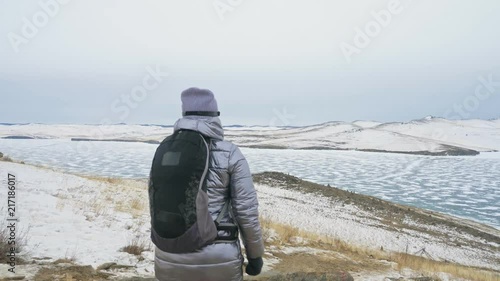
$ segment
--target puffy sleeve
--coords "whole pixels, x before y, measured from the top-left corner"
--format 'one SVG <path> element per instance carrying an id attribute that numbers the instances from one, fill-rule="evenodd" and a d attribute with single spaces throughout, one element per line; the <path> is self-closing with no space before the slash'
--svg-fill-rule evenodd
<path id="1" fill-rule="evenodd" d="M 241 233 L 243 242 L 246 249 L 247 257 L 252 259 L 262 257 L 264 253 L 264 246 L 259 218 L 257 193 L 254 187 L 252 176 L 247 161 L 237 146 L 233 146 L 230 156 L 229 162 L 230 184 L 232 211 Z"/>

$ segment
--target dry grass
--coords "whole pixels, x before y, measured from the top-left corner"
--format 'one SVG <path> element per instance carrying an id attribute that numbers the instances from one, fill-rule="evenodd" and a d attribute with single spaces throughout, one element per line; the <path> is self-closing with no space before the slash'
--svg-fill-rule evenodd
<path id="1" fill-rule="evenodd" d="M 5 155 L 2 157 L 0 157 L 0 161 L 9 162 L 17 164 L 27 165 L 26 164 L 24 161 L 22 161 L 10 158 L 12 157 L 6 156 Z M 57 169 L 52 167 L 46 166 L 40 164 L 36 164 L 30 163 L 29 166 L 38 168 L 51 171 L 58 171 Z"/>
<path id="2" fill-rule="evenodd" d="M 142 216 L 148 214 L 148 210 L 146 208 L 148 205 L 146 196 L 143 194 L 135 194 L 132 192 L 130 192 L 130 196 L 117 202 L 115 199 L 114 207 L 115 211 L 131 214 L 135 219 Z"/>
<path id="3" fill-rule="evenodd" d="M 485 281 L 496 281 L 500 280 L 500 273 L 496 272 L 463 266 L 446 262 L 433 261 L 425 258 L 401 253 L 391 254 L 391 260 L 397 263 L 400 270 L 404 268 L 410 268 L 417 271 L 432 273 L 444 272 L 453 275 L 453 276 L 470 280 Z"/>
<path id="4" fill-rule="evenodd" d="M 67 267 L 68 266 L 45 267 L 39 270 L 36 274 L 33 279 L 35 281 L 102 281 L 109 280 L 110 275 L 100 272 L 98 272 L 90 266 L 80 266 L 75 265 Z"/>
<path id="5" fill-rule="evenodd" d="M 146 205 L 145 204 L 141 197 L 134 197 L 130 202 L 130 208 L 134 210 L 141 211 L 143 211 L 144 210 Z"/>
<path id="6" fill-rule="evenodd" d="M 77 202 L 74 210 L 75 214 L 84 215 L 88 221 L 93 221 L 97 218 L 110 215 L 110 210 L 108 206 L 109 202 L 105 202 L 101 200 L 99 196 L 94 197 L 89 199 L 88 197 L 83 197 Z M 59 205 L 59 201 L 57 207 L 64 207 L 64 202 Z"/>
<path id="7" fill-rule="evenodd" d="M 285 244 L 290 243 L 290 240 L 295 237 L 304 237 L 299 229 L 288 225 L 276 223 L 269 219 L 260 217 L 259 221 L 260 220 L 263 236 L 264 241 L 269 241 L 269 238 L 273 238 L 272 241 L 267 243 L 277 245 L 281 244 Z M 273 235 L 278 237 L 271 237 Z"/>
<path id="8" fill-rule="evenodd" d="M 64 259 L 59 259 L 53 262 L 52 264 L 56 265 L 63 264 L 73 264 L 75 261 L 75 259 L 71 258 L 62 258 Z"/>
<path id="9" fill-rule="evenodd" d="M 137 256 L 141 256 L 143 252 L 148 251 L 151 249 L 149 239 L 144 239 L 143 237 L 137 236 L 129 242 L 129 244 L 121 249 L 122 252 L 125 252 L 129 254 Z"/>
<path id="10" fill-rule="evenodd" d="M 9 258 L 7 255 L 10 251 L 12 247 L 15 247 L 15 250 L 17 263 L 22 263 L 23 259 L 19 255 L 26 247 L 29 240 L 29 230 L 25 231 L 17 231 L 15 238 L 15 245 L 10 245 L 9 242 L 10 235 L 10 231 L 7 227 L 5 217 L 0 225 L 1 229 L 0 230 L 0 253 L 2 253 L 0 256 L 0 263 L 5 263 L 9 262 Z"/>
<path id="11" fill-rule="evenodd" d="M 8 156 L 2 156 L 4 157 L 0 157 L 0 161 L 9 162 L 14 162 L 13 159 Z"/>
<path id="12" fill-rule="evenodd" d="M 77 175 L 90 180 L 95 181 L 106 183 L 114 185 L 118 185 L 123 184 L 124 180 L 119 178 L 103 177 L 95 176 L 81 175 Z"/>
<path id="13" fill-rule="evenodd" d="M 96 215 L 96 217 L 105 216 L 109 214 L 109 210 L 107 206 L 107 202 L 97 201 L 97 200 L 95 201 L 93 200 L 89 207 Z"/>
<path id="14" fill-rule="evenodd" d="M 367 249 L 351 245 L 341 240 L 314 233 L 301 230 L 298 228 L 285 224 L 274 222 L 266 218 L 260 218 L 263 233 L 276 233 L 280 238 L 273 243 L 284 244 L 288 244 L 292 238 L 299 237 L 305 240 L 305 243 L 315 246 L 319 246 L 328 247 L 329 250 L 334 250 L 343 253 L 349 253 L 358 255 L 371 256 L 373 253 Z"/>
<path id="15" fill-rule="evenodd" d="M 481 281 L 496 281 L 500 280 L 500 273 L 489 270 L 465 266 L 453 263 L 436 261 L 413 255 L 398 253 L 391 253 L 380 250 L 374 250 L 349 244 L 343 241 L 330 237 L 319 235 L 315 233 L 304 231 L 289 225 L 274 222 L 266 218 L 260 218 L 264 239 L 268 239 L 270 233 L 275 233 L 279 238 L 272 241 L 271 243 L 267 242 L 267 246 L 274 245 L 285 245 L 290 243 L 291 238 L 298 237 L 304 239 L 304 244 L 314 248 L 328 250 L 337 252 L 361 263 L 368 263 L 367 267 L 373 265 L 373 260 L 381 261 L 386 260 L 396 263 L 399 270 L 408 268 L 428 276 L 437 276 L 438 273 L 444 273 L 449 274 L 457 278 L 463 278 L 468 280 Z"/>
<path id="16" fill-rule="evenodd" d="M 8 258 L 6 254 L 7 252 L 8 254 L 10 250 L 10 246 L 8 243 L 8 230 L 3 227 L 2 226 L 2 230 L 0 232 L 0 251 L 2 254 L 0 257 L 0 263 L 6 263 L 8 262 Z"/>
<path id="17" fill-rule="evenodd" d="M 273 228 L 272 230 L 273 225 L 271 220 L 264 218 L 261 217 L 259 220 L 260 222 L 263 240 L 265 241 L 269 241 L 273 233 Z"/>
<path id="18" fill-rule="evenodd" d="M 131 191 L 128 196 L 123 199 L 121 199 L 117 203 L 115 198 L 115 210 L 117 211 L 129 213 L 133 215 L 142 214 L 147 212 L 146 208 L 148 205 L 147 200 L 147 196 L 144 194 L 139 194 L 141 193 Z"/>
<path id="19" fill-rule="evenodd" d="M 75 246 L 75 247 L 71 249 L 69 248 L 66 249 L 65 253 L 64 258 L 60 259 L 55 261 L 54 264 L 61 264 L 59 263 L 68 264 L 72 264 L 76 263 L 78 255 L 79 255 L 77 246 Z"/>
<path id="20" fill-rule="evenodd" d="M 148 213 L 146 208 L 148 205 L 147 188 L 145 184 L 138 180 L 116 178 L 89 176 L 83 176 L 84 178 L 106 184 L 106 188 L 101 191 L 100 199 L 113 207 L 115 211 L 127 213 L 131 214 L 136 218 Z"/>

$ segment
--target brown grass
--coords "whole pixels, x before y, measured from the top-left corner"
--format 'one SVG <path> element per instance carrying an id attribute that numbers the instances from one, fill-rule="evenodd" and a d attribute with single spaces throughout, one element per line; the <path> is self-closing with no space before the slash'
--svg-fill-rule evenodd
<path id="1" fill-rule="evenodd" d="M 290 242 L 291 238 L 296 237 L 304 237 L 301 232 L 298 228 L 287 225 L 274 222 L 269 219 L 260 217 L 260 221 L 264 240 L 268 240 L 272 234 L 276 233 L 278 235 L 279 239 L 273 241 L 272 244 L 278 245 L 281 244 L 286 244 Z"/>
<path id="2" fill-rule="evenodd" d="M 46 267 L 39 270 L 34 277 L 34 281 L 102 281 L 109 280 L 110 275 L 95 270 L 90 266 L 80 266 L 74 265 L 67 267 Z"/>
<path id="3" fill-rule="evenodd" d="M 148 201 L 146 184 L 138 180 L 115 178 L 91 176 L 81 176 L 87 179 L 100 182 L 106 184 L 106 188 L 103 189 L 100 196 L 101 201 L 105 201 L 107 205 L 112 202 L 113 209 L 117 211 L 131 214 L 135 218 L 139 217 L 147 213 L 146 207 L 148 206 L 147 201 Z M 117 199 L 116 194 L 126 194 L 126 196 L 121 196 L 127 199 Z"/>
<path id="4" fill-rule="evenodd" d="M 458 278 L 462 278 L 477 281 L 496 281 L 500 280 L 500 273 L 489 270 L 479 268 L 469 267 L 453 263 L 437 261 L 413 255 L 398 253 L 391 253 L 380 250 L 375 250 L 357 246 L 345 242 L 334 238 L 320 235 L 310 232 L 304 231 L 292 226 L 285 224 L 277 223 L 265 218 L 260 219 L 264 237 L 269 233 L 275 232 L 279 237 L 279 239 L 270 243 L 266 243 L 267 246 L 274 245 L 284 245 L 289 243 L 291 238 L 298 237 L 304 239 L 304 245 L 314 248 L 332 251 L 342 254 L 361 264 L 361 268 L 372 269 L 376 261 L 391 261 L 396 263 L 399 270 L 408 268 L 428 276 L 435 276 L 439 273 L 446 273 Z M 299 257 L 303 261 L 307 260 L 307 257 Z M 316 257 L 316 263 L 319 261 L 320 257 Z"/>
<path id="5" fill-rule="evenodd" d="M 314 233 L 301 230 L 298 228 L 285 224 L 274 222 L 266 218 L 260 218 L 262 228 L 264 233 L 273 231 L 277 233 L 280 239 L 277 242 L 280 244 L 288 244 L 291 238 L 295 237 L 299 237 L 305 240 L 305 243 L 314 246 L 319 246 L 328 247 L 329 250 L 335 250 L 344 253 L 348 253 L 368 255 L 372 254 L 372 251 L 368 251 L 367 249 L 351 245 L 341 240 Z"/>
<path id="6" fill-rule="evenodd" d="M 134 210 L 141 211 L 143 211 L 145 208 L 145 204 L 141 197 L 134 197 L 130 202 L 130 208 Z"/>
<path id="7" fill-rule="evenodd" d="M 0 161 L 9 162 L 14 162 L 13 159 L 8 156 L 4 156 L 0 158 Z"/>
<path id="8" fill-rule="evenodd" d="M 134 190 L 130 190 L 129 194 L 131 195 L 128 198 L 114 203 L 114 207 L 115 211 L 131 214 L 135 218 L 141 217 L 141 216 L 148 214 L 148 210 L 146 209 L 147 205 L 147 198 L 144 194 L 140 194 Z"/>
<path id="9" fill-rule="evenodd" d="M 7 254 L 10 253 L 11 247 L 15 247 L 16 259 L 17 263 L 23 263 L 23 259 L 19 254 L 25 249 L 27 244 L 29 240 L 29 231 L 21 231 L 17 230 L 15 241 L 15 245 L 9 245 L 10 231 L 7 227 L 6 221 L 5 217 L 0 225 L 1 229 L 0 230 L 0 253 L 2 253 L 0 256 L 0 263 L 9 263 L 9 257 L 7 257 Z M 16 226 L 19 227 L 19 225 Z"/>
<path id="10" fill-rule="evenodd" d="M 472 224 L 464 220 L 438 214 L 434 212 L 397 204 L 393 203 L 370 196 L 355 193 L 306 181 L 296 177 L 276 172 L 266 172 L 253 175 L 255 183 L 271 186 L 288 190 L 293 190 L 305 193 L 313 194 L 317 194 L 329 199 L 333 202 L 347 205 L 353 204 L 359 208 L 366 211 L 375 216 L 381 218 L 386 227 L 413 230 L 420 232 L 424 230 L 403 222 L 408 220 L 427 225 L 441 226 L 445 228 L 452 229 L 463 234 L 468 234 L 474 237 L 478 240 L 486 240 L 500 245 L 500 237 L 493 231 L 489 228 L 476 223 Z M 443 236 L 443 232 L 429 231 L 428 234 L 438 237 Z M 480 247 L 484 247 L 484 243 L 480 243 Z M 497 250 L 491 247 L 490 250 Z"/>
<path id="11" fill-rule="evenodd" d="M 0 263 L 6 263 L 8 262 L 8 258 L 5 253 L 9 253 L 10 249 L 10 245 L 8 243 L 8 231 L 2 227 L 2 231 L 0 231 L 0 251 L 2 254 L 0 257 Z"/>
<path id="12" fill-rule="evenodd" d="M 53 262 L 52 264 L 56 265 L 63 264 L 72 264 L 76 261 L 72 258 L 62 258 L 64 259 L 59 259 Z"/>
<path id="13" fill-rule="evenodd" d="M 403 268 L 410 268 L 417 271 L 432 273 L 444 272 L 453 275 L 453 276 L 470 280 L 485 281 L 496 281 L 500 280 L 500 273 L 476 268 L 468 267 L 447 262 L 443 262 L 431 260 L 421 257 L 401 253 L 391 254 L 391 260 L 397 263 L 400 270 Z"/>
<path id="14" fill-rule="evenodd" d="M 133 255 L 137 256 L 141 256 L 143 252 L 151 250 L 150 249 L 150 244 L 148 239 L 147 239 L 136 237 L 130 241 L 128 245 L 122 248 L 121 251 Z"/>
<path id="15" fill-rule="evenodd" d="M 123 179 L 117 178 L 107 177 L 91 176 L 85 175 L 81 175 L 75 174 L 77 175 L 90 180 L 97 181 L 114 185 L 118 185 L 123 183 L 124 181 Z"/>
<path id="16" fill-rule="evenodd" d="M 75 214 L 78 214 L 86 216 L 87 221 L 92 221 L 96 219 L 96 218 L 108 216 L 110 212 L 107 202 L 102 201 L 98 195 L 97 195 L 92 198 L 86 198 L 84 197 L 77 201 L 74 210 Z M 66 203 L 62 202 L 60 205 L 58 201 L 58 203 L 55 207 L 64 209 Z"/>

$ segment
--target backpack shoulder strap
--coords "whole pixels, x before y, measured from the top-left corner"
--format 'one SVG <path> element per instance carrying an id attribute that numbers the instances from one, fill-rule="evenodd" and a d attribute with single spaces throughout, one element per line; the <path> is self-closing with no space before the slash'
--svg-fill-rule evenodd
<path id="1" fill-rule="evenodd" d="M 215 221 L 215 222 L 217 226 L 220 225 L 221 222 L 225 214 L 228 213 L 229 209 L 229 201 L 226 201 L 220 213 Z"/>

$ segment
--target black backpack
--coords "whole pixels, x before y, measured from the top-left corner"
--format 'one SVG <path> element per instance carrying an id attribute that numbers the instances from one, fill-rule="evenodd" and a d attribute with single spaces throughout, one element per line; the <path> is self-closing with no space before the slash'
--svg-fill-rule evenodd
<path id="1" fill-rule="evenodd" d="M 193 252 L 209 244 L 219 241 L 237 240 L 237 227 L 233 224 L 221 224 L 220 222 L 229 209 L 229 201 L 225 204 L 222 211 L 217 219 L 213 220 L 208 209 L 208 198 L 206 181 L 210 160 L 210 140 L 198 132 L 189 130 L 179 130 L 164 140 L 157 149 L 153 162 L 150 177 L 149 191 L 152 231 L 151 237 L 153 242 L 160 250 L 170 253 L 186 253 Z M 218 231 L 225 231 L 231 235 L 222 237 L 218 235 Z"/>

